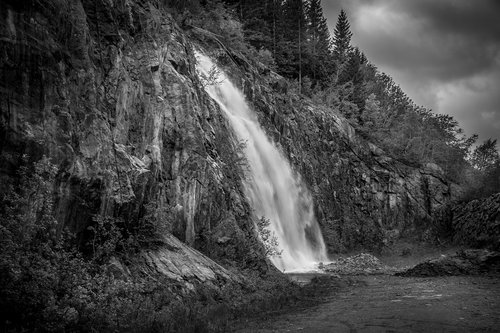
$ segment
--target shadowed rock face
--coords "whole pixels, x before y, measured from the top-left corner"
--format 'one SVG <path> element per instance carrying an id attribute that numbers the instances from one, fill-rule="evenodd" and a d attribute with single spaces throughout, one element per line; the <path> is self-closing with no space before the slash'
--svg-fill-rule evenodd
<path id="1" fill-rule="evenodd" d="M 236 147 L 223 115 L 202 89 L 194 69 L 195 62 L 191 45 L 178 29 L 169 15 L 153 6 L 144 6 L 138 1 L 99 2 L 87 1 L 41 1 L 31 7 L 13 6 L 3 1 L 1 5 L 0 46 L 1 170 L 2 190 L 14 181 L 16 170 L 22 163 L 22 155 L 27 154 L 31 163 L 46 155 L 60 168 L 53 192 L 56 199 L 55 212 L 61 227 L 67 227 L 83 239 L 94 214 L 113 215 L 133 224 L 143 217 L 148 204 L 154 206 L 159 230 L 172 234 L 188 245 L 200 249 L 212 257 L 240 263 L 247 267 L 259 267 L 265 262 L 257 244 L 249 207 L 242 191 L 239 168 L 230 163 L 236 159 Z M 189 275 L 207 264 L 203 262 L 188 265 L 178 276 Z M 162 251 L 157 251 L 155 255 L 147 254 L 145 258 L 160 258 Z M 174 239 L 164 240 L 171 247 Z"/>
<path id="2" fill-rule="evenodd" d="M 459 243 L 477 247 L 487 247 L 497 251 L 500 251 L 500 192 L 487 198 L 475 200 L 454 206 L 449 217 L 455 233 L 454 240 Z"/>

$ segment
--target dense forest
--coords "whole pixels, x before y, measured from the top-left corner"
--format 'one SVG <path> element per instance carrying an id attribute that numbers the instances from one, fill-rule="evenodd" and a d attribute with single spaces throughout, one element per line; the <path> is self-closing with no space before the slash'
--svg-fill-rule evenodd
<path id="1" fill-rule="evenodd" d="M 323 13 L 320 0 L 289 0 L 285 1 L 269 0 L 179 1 L 169 0 L 168 4 L 177 10 L 179 21 L 193 16 L 193 24 L 213 32 L 225 43 L 239 50 L 250 59 L 256 59 L 269 68 L 288 79 L 289 85 L 297 93 L 318 103 L 339 111 L 346 117 L 359 133 L 378 145 L 395 158 L 415 166 L 431 163 L 439 165 L 450 180 L 464 185 L 467 190 L 464 199 L 489 196 L 500 188 L 500 160 L 496 139 L 489 139 L 481 143 L 477 143 L 477 134 L 467 137 L 457 121 L 450 115 L 436 113 L 422 106 L 416 105 L 390 76 L 378 70 L 375 64 L 371 63 L 359 46 L 351 45 L 352 34 L 347 13 L 343 10 L 339 13 L 332 37 Z"/>

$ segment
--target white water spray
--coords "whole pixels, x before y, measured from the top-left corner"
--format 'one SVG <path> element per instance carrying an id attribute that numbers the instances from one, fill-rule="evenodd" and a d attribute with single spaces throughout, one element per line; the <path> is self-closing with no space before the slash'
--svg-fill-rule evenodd
<path id="1" fill-rule="evenodd" d="M 249 107 L 241 91 L 232 84 L 224 73 L 218 70 L 216 79 L 217 83 L 205 87 L 206 91 L 219 105 L 226 115 L 234 131 L 240 140 L 246 142 L 245 153 L 250 169 L 249 181 L 245 185 L 246 193 L 258 218 L 263 216 L 270 220 L 270 228 L 277 238 L 279 247 L 282 251 L 281 256 L 272 256 L 270 259 L 277 268 L 285 272 L 314 269 L 318 262 L 327 260 L 326 251 L 322 235 L 313 212 L 313 204 L 311 196 L 299 178 L 295 176 L 288 162 L 271 142 L 261 128 L 255 115 Z M 206 77 L 213 76 L 214 63 L 207 56 L 197 53 L 197 70 Z"/>

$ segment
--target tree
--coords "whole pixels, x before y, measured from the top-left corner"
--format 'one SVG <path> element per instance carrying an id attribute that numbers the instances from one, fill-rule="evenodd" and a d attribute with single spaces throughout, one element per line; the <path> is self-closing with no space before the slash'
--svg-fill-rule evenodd
<path id="1" fill-rule="evenodd" d="M 497 140 L 488 139 L 474 149 L 469 160 L 472 167 L 467 174 L 467 191 L 465 194 L 463 199 L 468 200 L 483 198 L 487 197 L 495 193 L 500 192 L 500 156 L 496 146 Z"/>
<path id="2" fill-rule="evenodd" d="M 304 51 L 305 51 L 304 45 L 307 39 L 306 36 L 307 29 L 304 4 L 303 0 L 286 0 L 283 8 L 284 12 L 284 27 L 287 32 L 284 36 L 288 43 L 286 53 L 290 55 L 289 59 L 289 75 L 298 78 L 299 82 L 299 90 L 302 84 Z"/>
<path id="3" fill-rule="evenodd" d="M 334 43 L 334 53 L 335 59 L 340 65 L 346 60 L 348 51 L 349 52 L 352 35 L 346 12 L 342 9 L 339 15 L 334 31 L 334 35 L 333 39 Z"/>
<path id="4" fill-rule="evenodd" d="M 356 47 L 349 52 L 349 56 L 347 61 L 338 79 L 340 84 L 343 84 L 350 81 L 352 82 L 353 90 L 349 101 L 357 105 L 360 113 L 364 112 L 365 105 L 365 101 L 368 96 L 367 96 L 365 84 L 365 69 L 367 60 L 364 54 Z M 359 121 L 362 119 L 358 119 Z"/>
<path id="5" fill-rule="evenodd" d="M 257 222 L 256 226 L 263 246 L 264 246 L 265 254 L 267 256 L 278 256 L 278 257 L 282 254 L 282 250 L 280 250 L 278 240 L 274 232 L 269 228 L 270 224 L 270 220 L 262 216 Z"/>
<path id="6" fill-rule="evenodd" d="M 309 45 L 311 56 L 311 66 L 313 84 L 316 84 L 320 80 L 325 80 L 332 66 L 332 55 L 331 50 L 332 42 L 328 27 L 321 6 L 321 0 L 310 0 L 310 1 L 306 9 L 306 13 L 308 22 L 307 28 Z"/>
<path id="7" fill-rule="evenodd" d="M 500 160 L 500 156 L 496 146 L 498 144 L 496 139 L 492 140 L 491 138 L 486 140 L 480 145 L 475 148 L 472 154 L 471 159 L 471 163 L 476 170 L 485 171 L 495 166 Z"/>

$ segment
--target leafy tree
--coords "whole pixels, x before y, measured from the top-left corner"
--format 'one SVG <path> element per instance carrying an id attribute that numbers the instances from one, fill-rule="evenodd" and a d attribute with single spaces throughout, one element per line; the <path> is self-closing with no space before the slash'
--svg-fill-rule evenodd
<path id="1" fill-rule="evenodd" d="M 495 166 L 500 160 L 500 156 L 496 146 L 497 146 L 497 139 L 492 140 L 491 138 L 485 141 L 480 145 L 475 148 L 472 154 L 471 159 L 471 163 L 476 170 L 484 171 Z"/>
<path id="2" fill-rule="evenodd" d="M 263 246 L 264 244 L 265 256 L 280 256 L 282 252 L 279 248 L 278 240 L 276 236 L 273 231 L 269 229 L 270 224 L 270 220 L 262 216 L 257 222 L 257 229 L 261 239 Z"/>
<path id="3" fill-rule="evenodd" d="M 488 139 L 474 149 L 470 157 L 471 168 L 466 172 L 467 190 L 463 198 L 465 200 L 470 200 L 484 198 L 496 193 L 500 192 L 500 157 L 496 145 L 498 140 Z"/>

